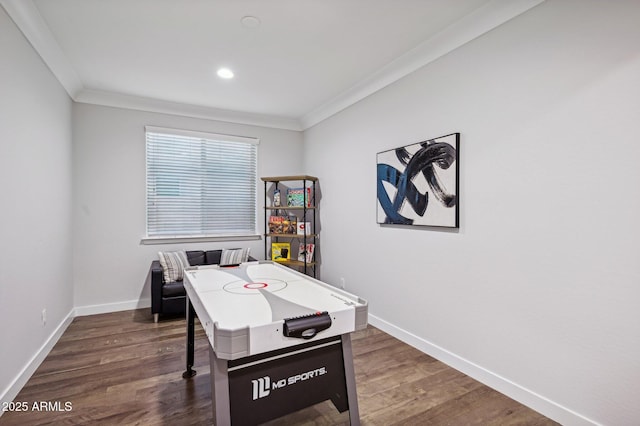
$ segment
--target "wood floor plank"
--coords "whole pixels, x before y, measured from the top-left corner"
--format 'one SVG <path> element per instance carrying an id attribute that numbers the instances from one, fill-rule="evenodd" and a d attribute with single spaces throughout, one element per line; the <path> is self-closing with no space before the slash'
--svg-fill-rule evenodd
<path id="1" fill-rule="evenodd" d="M 25 402 L 30 409 L 24 412 L 8 412 L 0 417 L 0 426 L 25 425 L 35 426 L 46 425 L 207 425 L 212 424 L 211 392 L 209 378 L 209 352 L 207 339 L 201 326 L 196 323 L 195 362 L 196 376 L 188 380 L 180 377 L 185 367 L 185 319 L 169 319 L 154 323 L 148 309 L 135 310 L 75 318 L 41 365 L 16 397 L 15 402 Z M 491 389 L 374 327 L 352 334 L 352 342 L 361 421 L 363 425 L 557 425 L 553 421 Z M 348 411 L 340 414 L 330 402 L 325 402 L 269 422 L 269 426 L 311 425 L 318 426 L 349 425 Z M 30 407 L 38 407 L 40 403 L 53 407 L 57 402 L 62 410 L 40 411 Z M 72 404 L 69 411 L 64 411 L 65 403 Z"/>

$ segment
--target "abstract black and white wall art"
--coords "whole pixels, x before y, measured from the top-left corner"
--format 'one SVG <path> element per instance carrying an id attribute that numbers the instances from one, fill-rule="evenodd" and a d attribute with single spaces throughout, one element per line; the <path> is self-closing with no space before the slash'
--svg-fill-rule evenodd
<path id="1" fill-rule="evenodd" d="M 417 225 L 459 228 L 458 198 L 459 188 L 459 172 L 458 161 L 460 133 L 455 133 L 406 146 L 377 153 L 377 223 L 384 224 Z"/>

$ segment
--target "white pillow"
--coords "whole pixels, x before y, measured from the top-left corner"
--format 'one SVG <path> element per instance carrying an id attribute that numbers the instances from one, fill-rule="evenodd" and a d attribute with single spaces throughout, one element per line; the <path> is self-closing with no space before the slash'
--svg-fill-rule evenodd
<path id="1" fill-rule="evenodd" d="M 169 283 L 183 280 L 183 269 L 189 266 L 189 263 L 185 251 L 175 251 L 173 252 L 158 252 L 159 260 L 162 267 L 165 283 Z"/>
<path id="2" fill-rule="evenodd" d="M 221 255 L 220 266 L 235 265 L 245 262 L 247 262 L 249 255 L 250 248 L 241 248 L 239 249 L 223 249 Z"/>

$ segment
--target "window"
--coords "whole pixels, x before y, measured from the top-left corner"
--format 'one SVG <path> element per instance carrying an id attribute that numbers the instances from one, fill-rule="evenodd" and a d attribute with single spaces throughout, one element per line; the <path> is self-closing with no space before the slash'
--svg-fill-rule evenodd
<path id="1" fill-rule="evenodd" d="M 256 222 L 257 178 L 257 149 L 258 139 L 151 127 L 146 126 L 147 239 L 227 237 L 257 236 Z"/>

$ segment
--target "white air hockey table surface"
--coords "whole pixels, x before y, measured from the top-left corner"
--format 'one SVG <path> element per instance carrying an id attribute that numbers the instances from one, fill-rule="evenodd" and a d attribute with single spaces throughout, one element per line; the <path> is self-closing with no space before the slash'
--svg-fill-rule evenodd
<path id="1" fill-rule="evenodd" d="M 209 266 L 185 271 L 184 283 L 187 294 L 195 309 L 211 345 L 219 358 L 235 359 L 268 351 L 297 345 L 301 343 L 299 338 L 288 337 L 283 334 L 284 320 L 298 317 L 313 316 L 317 313 L 327 312 L 331 320 L 330 328 L 318 332 L 312 338 L 330 337 L 365 328 L 367 324 L 367 303 L 358 297 L 276 263 L 269 262 L 250 262 L 232 267 Z"/>
<path id="2" fill-rule="evenodd" d="M 187 369 L 182 377 L 187 378 L 194 376 L 194 316 L 197 315 L 209 341 L 214 419 L 216 425 L 233 424 L 256 424 L 325 400 L 330 399 L 340 412 L 349 410 L 351 424 L 359 424 L 350 336 L 351 332 L 367 327 L 368 306 L 366 301 L 354 295 L 272 261 L 256 261 L 228 267 L 214 265 L 186 268 L 184 276 L 184 285 L 187 295 Z"/>

